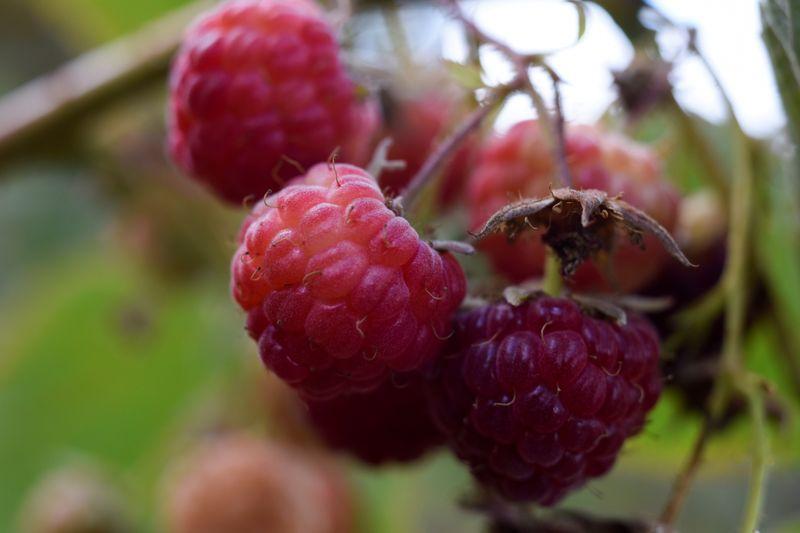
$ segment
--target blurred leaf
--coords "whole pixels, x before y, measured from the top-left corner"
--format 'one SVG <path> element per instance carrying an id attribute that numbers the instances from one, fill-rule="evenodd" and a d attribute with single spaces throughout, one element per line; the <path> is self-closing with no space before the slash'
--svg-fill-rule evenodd
<path id="1" fill-rule="evenodd" d="M 38 266 L 60 261 L 63 254 L 86 246 L 96 238 L 107 222 L 109 214 L 105 200 L 97 191 L 94 182 L 96 176 L 75 168 L 44 165 L 27 165 L 23 168 L 0 175 L 3 181 L 0 185 L 0 278 L 0 298 L 26 282 L 38 273 Z"/>
<path id="2" fill-rule="evenodd" d="M 576 41 L 580 41 L 584 34 L 586 29 L 586 3 L 582 0 L 566 0 L 575 6 L 577 12 L 578 20 L 578 28 L 577 37 Z"/>
<path id="3" fill-rule="evenodd" d="M 188 4 L 189 0 L 29 0 L 29 6 L 66 40 L 79 49 L 93 46 L 120 36 L 140 27 L 147 22 L 160 16 L 175 8 Z"/>
<path id="4" fill-rule="evenodd" d="M 50 264 L 50 269 L 16 306 L 3 309 L 0 373 L 0 531 L 9 531 L 18 506 L 32 483 L 66 454 L 78 452 L 95 458 L 131 478 L 133 491 L 143 497 L 140 506 L 152 501 L 165 454 L 163 450 L 197 391 L 224 376 L 237 359 L 237 348 L 244 345 L 231 340 L 244 336 L 223 285 L 215 282 L 210 290 L 198 285 L 191 290 L 171 290 L 150 286 L 146 278 L 119 260 L 104 255 L 97 257 L 80 256 L 72 265 Z M 154 509 L 146 509 L 147 518 L 155 515 Z"/>
<path id="5" fill-rule="evenodd" d="M 480 68 L 476 65 L 469 65 L 449 60 L 444 60 L 445 66 L 450 76 L 463 88 L 471 90 L 479 89 L 485 85 L 482 80 Z"/>
<path id="6" fill-rule="evenodd" d="M 764 0 L 761 5 L 761 13 L 763 25 L 763 38 L 773 64 L 777 85 L 786 111 L 789 128 L 794 136 L 795 144 L 800 146 L 800 0 Z"/>

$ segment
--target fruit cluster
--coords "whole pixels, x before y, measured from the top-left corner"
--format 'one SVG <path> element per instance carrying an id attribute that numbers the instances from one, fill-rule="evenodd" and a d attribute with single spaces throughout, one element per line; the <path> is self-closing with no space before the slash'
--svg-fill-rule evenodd
<path id="1" fill-rule="evenodd" d="M 172 69 L 169 148 L 178 165 L 228 202 L 257 199 L 241 228 L 231 266 L 231 292 L 247 316 L 245 329 L 256 343 L 264 365 L 297 392 L 307 408 L 308 420 L 329 447 L 347 451 L 370 464 L 412 460 L 444 442 L 471 470 L 478 482 L 506 498 L 553 505 L 569 491 L 610 470 L 625 440 L 640 431 L 661 390 L 658 335 L 645 318 L 631 312 L 614 318 L 569 298 L 530 293 L 517 305 L 494 301 L 460 312 L 468 281 L 456 257 L 422 238 L 394 201 L 468 110 L 445 90 L 395 98 L 381 116 L 373 98 L 359 90 L 344 67 L 335 32 L 324 13 L 308 0 L 233 0 L 218 6 L 190 29 Z M 523 121 L 503 135 L 483 140 L 477 130 L 441 161 L 440 205 L 451 205 L 465 188 L 465 209 L 475 228 L 512 200 L 546 196 L 551 185 L 560 179 L 549 142 L 537 121 Z M 658 158 L 647 148 L 595 127 L 569 127 L 566 132 L 566 164 L 575 189 L 598 189 L 624 198 L 669 229 L 674 225 L 679 196 L 663 177 Z M 654 239 L 645 236 L 645 251 L 620 241 L 607 256 L 581 266 L 569 282 L 574 290 L 636 290 L 656 276 L 667 256 Z M 496 234 L 479 243 L 499 274 L 515 282 L 543 276 L 545 244 L 536 230 L 513 242 Z M 387 159 L 404 159 L 406 170 L 385 169 L 378 177 L 363 169 L 368 151 L 387 135 L 395 140 Z M 243 443 L 254 464 L 230 466 L 247 470 L 271 460 L 253 443 Z M 203 479 L 219 475 L 210 471 L 196 474 Z M 252 478 L 254 486 L 274 481 Z M 339 147 L 339 162 L 330 156 Z"/>

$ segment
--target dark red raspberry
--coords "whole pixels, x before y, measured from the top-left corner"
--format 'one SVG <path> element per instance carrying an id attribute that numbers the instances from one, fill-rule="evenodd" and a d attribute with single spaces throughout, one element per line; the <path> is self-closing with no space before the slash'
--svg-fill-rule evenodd
<path id="1" fill-rule="evenodd" d="M 392 160 L 403 160 L 406 164 L 404 169 L 387 169 L 382 172 L 380 180 L 381 188 L 392 197 L 398 195 L 420 169 L 427 158 L 440 142 L 445 139 L 458 124 L 458 120 L 466 111 L 463 101 L 463 97 L 440 90 L 430 90 L 419 95 L 391 100 L 386 106 L 385 116 L 386 128 L 379 137 L 390 137 L 393 141 L 387 157 Z M 448 205 L 459 196 L 463 187 L 477 151 L 477 137 L 471 135 L 443 165 L 438 197 L 440 205 Z"/>
<path id="2" fill-rule="evenodd" d="M 651 150 L 618 136 L 604 133 L 590 127 L 571 127 L 566 134 L 566 153 L 575 187 L 579 189 L 599 189 L 614 195 L 621 194 L 625 200 L 646 212 L 669 230 L 673 229 L 679 197 L 673 187 L 664 179 L 658 158 Z M 548 143 L 544 138 L 536 121 L 525 121 L 517 124 L 504 135 L 496 137 L 485 144 L 468 185 L 468 198 L 472 226 L 477 229 L 498 209 L 521 198 L 544 197 L 559 181 Z M 631 244 L 626 236 L 620 235 L 617 246 L 606 264 L 586 261 L 569 281 L 576 288 L 582 290 L 607 290 L 614 287 L 628 293 L 642 287 L 656 275 L 667 258 L 667 254 L 653 235 L 644 236 L 645 251 Z M 497 270 L 515 282 L 542 275 L 545 253 L 540 231 L 523 232 L 512 244 L 501 234 L 492 235 L 482 241 L 480 246 L 489 256 Z"/>
<path id="3" fill-rule="evenodd" d="M 170 74 L 169 149 L 176 163 L 227 201 L 240 204 L 247 197 L 261 198 L 268 190 L 277 190 L 289 179 L 300 173 L 295 166 L 307 167 L 328 159 L 337 146 L 341 148 L 339 160 L 361 164 L 367 156 L 368 144 L 377 124 L 377 109 L 358 100 L 354 83 L 339 60 L 340 49 L 333 30 L 316 4 L 307 0 L 235 0 L 225 2 L 198 20 L 187 32 Z"/>
<path id="4" fill-rule="evenodd" d="M 364 462 L 375 465 L 390 462 L 406 462 L 414 460 L 443 442 L 443 438 L 428 414 L 423 382 L 418 378 L 410 378 L 402 384 L 389 380 L 376 390 L 366 394 L 348 395 L 325 401 L 308 401 L 308 411 L 311 424 L 326 444 L 332 448 L 348 452 Z"/>
<path id="5" fill-rule="evenodd" d="M 639 432 L 661 391 L 658 335 L 645 319 L 629 314 L 627 326 L 619 326 L 587 315 L 571 300 L 542 297 L 516 307 L 503 303 L 483 307 L 459 316 L 452 355 L 441 359 L 441 365 L 429 384 L 430 406 L 436 423 L 446 435 L 450 446 L 480 482 L 510 499 L 553 505 L 569 491 L 583 485 L 589 478 L 601 476 L 611 468 L 626 438 Z"/>
<path id="6" fill-rule="evenodd" d="M 326 458 L 245 434 L 232 434 L 216 438 L 194 450 L 174 471 L 167 485 L 165 512 L 169 531 L 173 533 L 218 533 L 225 532 L 248 533 L 346 533 L 353 530 L 353 511 L 350 490 L 343 472 Z"/>
<path id="7" fill-rule="evenodd" d="M 308 398 L 325 399 L 345 393 L 367 392 L 376 388 L 392 373 L 416 370 L 436 355 L 451 332 L 450 318 L 464 297 L 466 278 L 453 256 L 434 251 L 404 219 L 385 206 L 385 199 L 372 177 L 356 166 L 317 164 L 305 176 L 259 204 L 242 227 L 239 248 L 232 261 L 232 293 L 248 316 L 248 331 L 257 342 L 265 365 Z"/>

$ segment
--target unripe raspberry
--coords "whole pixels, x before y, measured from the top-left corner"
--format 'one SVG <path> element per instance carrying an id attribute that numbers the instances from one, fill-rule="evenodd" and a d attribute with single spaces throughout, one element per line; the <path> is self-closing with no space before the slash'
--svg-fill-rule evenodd
<path id="1" fill-rule="evenodd" d="M 647 213 L 669 230 L 673 228 L 679 199 L 675 190 L 663 177 L 658 159 L 651 150 L 618 136 L 604 133 L 589 127 L 573 127 L 566 131 L 566 147 L 567 161 L 576 189 L 601 189 L 613 195 L 622 194 L 623 199 Z M 487 142 L 479 156 L 477 166 L 469 181 L 468 196 L 472 226 L 478 228 L 497 210 L 518 199 L 543 197 L 560 182 L 549 145 L 536 121 L 525 121 L 517 124 L 506 133 Z M 627 293 L 640 288 L 657 274 L 668 255 L 653 235 L 644 235 L 645 251 L 633 245 L 621 234 L 607 263 L 592 261 L 584 263 L 570 280 L 573 287 L 582 290 L 605 290 L 616 287 Z M 545 250 L 540 231 L 529 231 L 522 234 L 512 243 L 498 233 L 481 241 L 481 247 L 489 256 L 496 269 L 514 282 L 543 275 Z"/>
<path id="2" fill-rule="evenodd" d="M 317 164 L 303 177 L 257 206 L 242 228 L 240 246 L 232 261 L 232 291 L 235 299 L 248 314 L 248 331 L 257 342 L 265 365 L 309 398 L 324 399 L 347 393 L 368 392 L 380 385 L 391 373 L 416 370 L 436 355 L 451 331 L 450 320 L 465 294 L 465 277 L 456 260 L 450 255 L 438 253 L 422 240 L 408 222 L 388 208 L 375 180 L 357 166 Z"/>
<path id="3" fill-rule="evenodd" d="M 479 482 L 510 499 L 552 505 L 588 479 L 605 474 L 612 467 L 626 438 L 640 431 L 648 411 L 653 407 L 662 389 L 658 366 L 659 348 L 657 334 L 643 318 L 628 314 L 628 325 L 620 326 L 587 315 L 571 300 L 542 297 L 516 307 L 501 302 L 460 315 L 451 355 L 441 358 L 440 367 L 429 384 L 429 399 L 434 418 L 457 456 L 468 465 Z"/>
<path id="4" fill-rule="evenodd" d="M 267 531 L 274 533 L 349 533 L 352 529 L 353 514 L 348 487 L 341 472 L 330 463 L 318 457 L 306 454 L 246 435 L 233 435 L 219 438 L 195 451 L 177 470 L 169 481 L 167 492 L 166 515 L 169 531 L 173 533 L 260 533 Z"/>
<path id="5" fill-rule="evenodd" d="M 310 423 L 325 443 L 332 448 L 346 452 L 367 463 L 375 465 L 391 462 L 407 462 L 417 459 L 426 452 L 441 444 L 444 440 L 428 414 L 423 382 L 418 378 L 410 377 L 402 384 L 388 381 L 370 393 L 343 396 L 329 400 L 308 402 L 308 412 Z"/>
<path id="6" fill-rule="evenodd" d="M 307 167 L 328 159 L 337 147 L 341 148 L 339 160 L 359 163 L 367 158 L 368 144 L 377 124 L 376 107 L 359 102 L 355 85 L 339 60 L 340 50 L 333 29 L 317 6 L 309 0 L 232 0 L 221 4 L 190 27 L 173 65 L 170 82 L 169 127 L 169 148 L 175 162 L 186 172 L 205 184 L 224 200 L 239 204 L 248 197 L 259 199 L 269 190 L 277 190 L 289 179 L 300 173 L 296 166 Z"/>
<path id="7" fill-rule="evenodd" d="M 381 173 L 380 182 L 382 190 L 392 197 L 401 193 L 438 145 L 451 133 L 466 110 L 461 98 L 455 91 L 429 90 L 419 95 L 405 96 L 390 101 L 387 105 L 386 128 L 381 134 L 381 138 L 390 137 L 393 141 L 387 157 L 391 160 L 401 160 L 405 162 L 404 169 L 386 169 Z M 445 161 L 442 167 L 438 193 L 439 205 L 447 206 L 460 195 L 477 150 L 477 139 L 474 135 L 467 138 L 451 157 Z"/>

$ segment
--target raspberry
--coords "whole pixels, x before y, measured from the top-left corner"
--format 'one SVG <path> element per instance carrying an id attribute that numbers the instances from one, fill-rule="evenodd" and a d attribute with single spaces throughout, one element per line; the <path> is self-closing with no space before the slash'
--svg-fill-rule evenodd
<path id="1" fill-rule="evenodd" d="M 393 371 L 402 372 L 418 369 L 437 354 L 451 330 L 450 319 L 464 297 L 466 282 L 461 268 L 451 255 L 436 253 L 405 220 L 386 207 L 384 197 L 368 173 L 354 166 L 320 164 L 312 168 L 306 175 L 257 206 L 242 228 L 239 248 L 232 261 L 232 292 L 237 301 L 248 314 L 248 332 L 258 343 L 264 364 L 309 399 L 326 399 L 345 393 L 374 391 Z"/>
<path id="2" fill-rule="evenodd" d="M 419 96 L 402 98 L 387 105 L 386 121 L 388 125 L 381 138 L 390 137 L 393 142 L 388 154 L 389 160 L 403 160 L 406 164 L 404 169 L 387 169 L 383 171 L 380 181 L 381 187 L 390 197 L 398 195 L 420 169 L 429 155 L 456 125 L 458 117 L 464 106 L 460 105 L 457 97 L 443 92 L 429 91 Z M 453 202 L 460 193 L 474 159 L 477 146 L 477 138 L 472 136 L 466 139 L 444 166 L 439 187 L 438 199 L 440 205 L 445 206 Z"/>
<path id="3" fill-rule="evenodd" d="M 407 384 L 399 386 L 390 380 L 371 393 L 344 396 L 326 401 L 308 401 L 309 418 L 313 427 L 329 447 L 347 452 L 367 463 L 376 465 L 388 462 L 408 462 L 416 459 L 443 442 L 442 436 L 428 415 L 423 382 L 418 378 L 412 378 Z"/>
<path id="4" fill-rule="evenodd" d="M 238 434 L 220 437 L 194 451 L 175 472 L 168 485 L 166 512 L 169 532 L 178 533 L 218 533 L 222 532 L 259 533 L 266 531 L 277 533 L 346 533 L 351 531 L 353 514 L 347 485 L 341 472 L 328 462 L 316 456 L 308 455 L 251 436 Z"/>
<path id="5" fill-rule="evenodd" d="M 653 152 L 622 137 L 602 133 L 590 127 L 573 127 L 566 132 L 567 158 L 576 189 L 594 188 L 616 194 L 623 193 L 626 201 L 645 211 L 669 230 L 674 226 L 679 196 L 671 185 L 664 180 L 658 160 Z M 517 123 L 508 133 L 488 141 L 478 157 L 477 166 L 468 183 L 468 198 L 472 227 L 479 228 L 496 210 L 521 197 L 544 197 L 558 178 L 548 145 L 536 120 Z M 621 235 L 608 265 L 585 262 L 570 281 L 574 288 L 582 290 L 606 290 L 610 287 L 629 292 L 640 288 L 655 276 L 668 256 L 653 235 L 644 236 L 645 251 L 631 244 Z M 542 274 L 545 254 L 540 232 L 526 232 L 510 243 L 500 234 L 490 236 L 481 242 L 481 247 L 489 256 L 496 269 L 516 283 Z"/>
<path id="6" fill-rule="evenodd" d="M 306 167 L 328 159 L 336 147 L 341 147 L 340 161 L 362 162 L 377 121 L 376 108 L 358 101 L 355 85 L 340 62 L 339 49 L 333 29 L 313 2 L 306 0 L 233 0 L 222 4 L 201 18 L 188 30 L 172 68 L 170 84 L 169 126 L 169 148 L 173 158 L 182 169 L 209 187 L 221 198 L 238 204 L 248 197 L 260 198 L 269 190 L 278 190 L 288 179 L 298 175 L 297 165 Z"/>
<path id="7" fill-rule="evenodd" d="M 610 470 L 626 438 L 639 432 L 662 389 L 658 366 L 659 346 L 656 332 L 643 318 L 629 314 L 627 326 L 618 326 L 586 314 L 571 300 L 541 297 L 515 308 L 502 302 L 459 315 L 451 357 L 445 357 L 429 383 L 430 406 L 436 422 L 447 437 L 450 446 L 480 482 L 512 500 L 535 501 L 543 505 L 553 505 L 569 491 Z"/>

